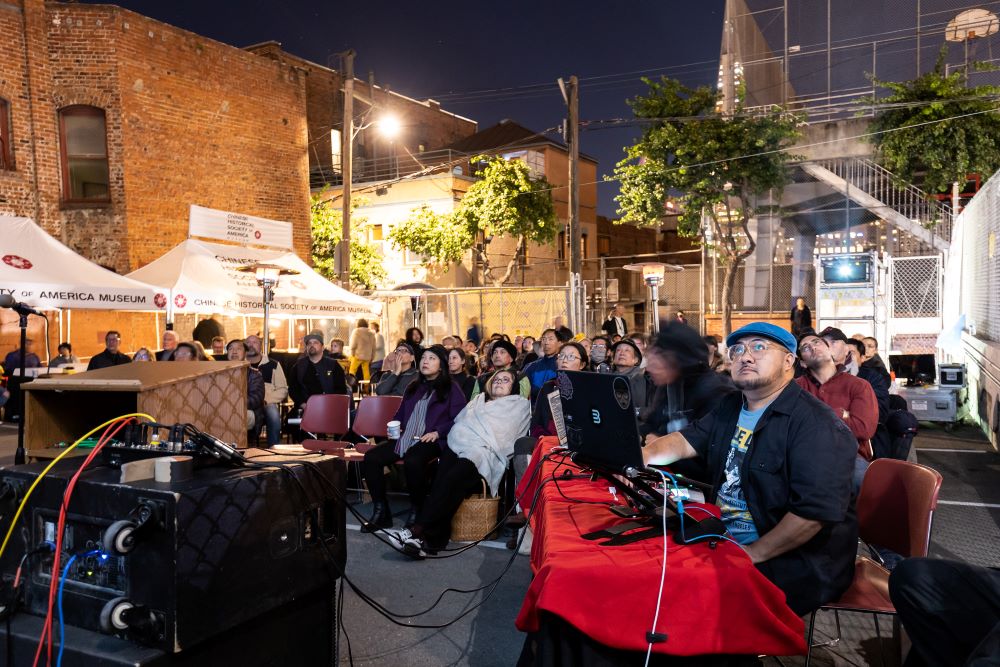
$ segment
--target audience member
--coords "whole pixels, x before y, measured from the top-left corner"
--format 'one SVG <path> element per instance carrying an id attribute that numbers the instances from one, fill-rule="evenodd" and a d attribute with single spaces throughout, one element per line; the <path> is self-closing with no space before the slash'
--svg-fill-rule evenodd
<path id="1" fill-rule="evenodd" d="M 642 455 L 648 464 L 667 465 L 683 458 L 704 458 L 715 491 L 706 499 L 721 507 L 723 522 L 761 572 L 785 592 L 787 604 L 800 616 L 838 598 L 852 582 L 857 544 L 857 526 L 851 480 L 858 445 L 846 425 L 824 405 L 792 381 L 797 343 L 788 331 L 768 323 L 754 322 L 734 332 L 726 339 L 734 384 L 741 392 L 729 394 L 714 411 L 680 431 L 665 436 L 647 444 Z"/>
<path id="2" fill-rule="evenodd" d="M 795 304 L 790 313 L 790 326 L 792 334 L 796 339 L 801 338 L 805 333 L 807 329 L 813 329 L 811 312 L 809 308 L 806 304 L 804 298 L 798 297 Z"/>
<path id="3" fill-rule="evenodd" d="M 156 361 L 167 361 L 171 360 L 174 350 L 180 341 L 180 338 L 176 331 L 170 330 L 165 330 L 161 338 L 162 349 L 156 353 Z"/>
<path id="4" fill-rule="evenodd" d="M 555 376 L 557 363 L 556 356 L 562 343 L 559 338 L 555 329 L 549 328 L 544 331 L 540 337 L 541 349 L 541 357 L 524 367 L 523 372 L 530 384 L 531 392 L 531 400 L 534 401 L 543 384 Z"/>
<path id="5" fill-rule="evenodd" d="M 24 368 L 37 368 L 41 367 L 41 360 L 33 351 L 33 340 L 28 337 L 25 342 Z M 2 365 L 6 368 L 9 375 L 13 375 L 16 369 L 20 369 L 21 359 L 21 350 L 17 348 L 7 354 Z"/>
<path id="6" fill-rule="evenodd" d="M 595 336 L 592 341 L 591 348 L 589 351 L 590 366 L 590 370 L 601 373 L 609 373 L 611 369 L 609 350 L 611 346 L 610 340 L 605 336 Z"/>
<path id="7" fill-rule="evenodd" d="M 392 515 L 389 507 L 383 469 L 402 459 L 411 506 L 405 527 L 410 527 L 419 514 L 427 492 L 427 466 L 431 460 L 444 456 L 448 449 L 448 435 L 455 419 L 467 402 L 460 388 L 450 381 L 446 351 L 437 344 L 422 351 L 419 364 L 420 378 L 408 386 L 393 420 L 400 422 L 400 437 L 395 441 L 384 442 L 367 451 L 362 465 L 365 481 L 373 500 L 373 514 L 370 520 L 361 527 L 363 532 L 392 527 Z"/>
<path id="8" fill-rule="evenodd" d="M 467 400 L 471 399 L 473 391 L 476 385 L 476 378 L 469 375 L 466 371 L 466 355 L 464 351 L 457 347 L 452 347 L 448 352 L 448 370 L 453 383 L 460 387 Z"/>
<path id="9" fill-rule="evenodd" d="M 119 351 L 121 337 L 118 331 L 111 330 L 106 333 L 105 340 L 106 347 L 105 350 L 91 358 L 88 364 L 88 371 L 93 370 L 131 363 L 131 358 Z"/>
<path id="10" fill-rule="evenodd" d="M 711 412 L 735 389 L 728 381 L 710 368 L 707 345 L 694 329 L 677 321 L 665 322 L 645 356 L 647 362 L 646 371 L 656 389 L 647 407 L 640 412 L 640 431 L 647 443 L 659 437 L 682 429 Z"/>
<path id="11" fill-rule="evenodd" d="M 538 359 L 538 355 L 535 349 L 536 342 L 533 336 L 526 336 L 522 338 L 520 345 L 517 348 L 519 352 L 517 356 L 515 365 L 522 372 L 527 365 Z"/>
<path id="12" fill-rule="evenodd" d="M 854 435 L 858 444 L 854 470 L 854 491 L 858 491 L 865 472 L 872 457 L 871 439 L 874 435 L 878 424 L 878 407 L 873 390 L 866 382 L 849 374 L 845 369 L 834 362 L 830 346 L 824 338 L 807 334 L 800 339 L 798 346 L 799 354 L 808 372 L 795 380 L 800 387 L 827 405 L 843 420 Z"/>
<path id="13" fill-rule="evenodd" d="M 479 362 L 478 348 L 476 343 L 470 340 L 467 340 L 461 345 L 466 354 L 466 371 L 471 376 L 475 376 L 478 374 Z"/>
<path id="14" fill-rule="evenodd" d="M 345 343 L 342 339 L 334 338 L 329 343 L 328 349 L 325 353 L 325 356 L 338 361 L 344 361 L 348 359 L 344 352 Z"/>
<path id="15" fill-rule="evenodd" d="M 602 325 L 602 330 L 610 336 L 616 335 L 623 337 L 627 334 L 627 324 L 624 318 L 624 307 L 620 304 L 615 304 L 612 309 L 607 318 Z"/>
<path id="16" fill-rule="evenodd" d="M 909 558 L 901 561 L 893 570 L 889 580 L 889 596 L 913 645 L 903 667 L 941 667 L 945 666 L 996 667 L 1000 664 L 1000 570 L 936 558 Z"/>
<path id="17" fill-rule="evenodd" d="M 423 349 L 424 335 L 421 329 L 416 327 L 407 328 L 404 338 L 411 346 L 415 351 Z"/>
<path id="18" fill-rule="evenodd" d="M 678 310 L 675 316 L 675 320 L 683 324 L 687 325 L 688 321 L 685 314 L 682 310 Z"/>
<path id="19" fill-rule="evenodd" d="M 471 398 L 475 398 L 480 393 L 484 391 L 493 373 L 500 370 L 517 370 L 514 366 L 514 357 L 517 349 L 508 341 L 501 339 L 491 342 L 490 351 L 490 370 L 479 375 L 472 390 Z M 527 377 L 518 374 L 518 393 L 526 397 L 531 396 L 531 388 Z"/>
<path id="20" fill-rule="evenodd" d="M 719 350 L 719 340 L 713 335 L 706 335 L 703 339 L 708 349 L 708 365 L 715 373 L 727 373 L 728 369 L 725 358 Z"/>
<path id="21" fill-rule="evenodd" d="M 281 422 L 280 405 L 284 403 L 288 396 L 288 386 L 282 366 L 276 360 L 264 358 L 262 354 L 262 339 L 255 335 L 250 335 L 245 341 L 247 349 L 246 360 L 250 362 L 251 366 L 259 371 L 264 382 L 264 404 L 262 409 L 268 448 L 279 444 L 281 432 Z"/>
<path id="22" fill-rule="evenodd" d="M 263 414 L 265 398 L 265 385 L 263 377 L 259 370 L 251 365 L 247 367 L 247 431 L 255 431 L 263 422 Z M 226 344 L 227 360 L 232 361 L 247 361 L 247 345 L 243 340 L 235 339 Z"/>
<path id="23" fill-rule="evenodd" d="M 194 340 L 189 343 L 194 346 L 196 353 L 196 360 L 201 361 L 208 361 L 212 360 L 208 355 L 202 343 L 198 340 Z"/>
<path id="24" fill-rule="evenodd" d="M 138 362 L 155 362 L 156 360 L 154 356 L 147 347 L 140 347 L 134 354 L 132 360 L 133 363 Z"/>
<path id="25" fill-rule="evenodd" d="M 72 345 L 68 342 L 62 342 L 57 349 L 58 355 L 51 359 L 48 364 L 48 368 L 56 368 L 68 364 L 76 364 L 80 363 L 78 358 L 72 352 Z"/>
<path id="26" fill-rule="evenodd" d="M 466 332 L 466 336 L 465 337 L 466 341 L 471 342 L 473 345 L 478 346 L 482 339 L 482 328 L 479 324 L 478 317 L 471 317 L 469 320 L 469 326 Z"/>
<path id="27" fill-rule="evenodd" d="M 363 380 L 371 380 L 370 364 L 374 356 L 376 343 L 375 334 L 370 330 L 366 319 L 359 319 L 356 327 L 352 332 L 349 339 L 350 357 L 350 365 L 348 373 L 353 376 L 360 368 Z"/>
<path id="28" fill-rule="evenodd" d="M 211 356 L 216 360 L 228 360 L 228 356 L 226 341 L 224 337 L 220 336 L 216 336 L 212 338 L 211 345 Z"/>
<path id="29" fill-rule="evenodd" d="M 380 332 L 380 324 L 376 321 L 372 321 L 369 326 L 373 333 L 375 338 L 375 346 L 374 355 L 371 364 L 371 376 L 374 378 L 381 369 L 382 362 L 386 355 L 386 349 L 385 338 Z"/>
<path id="30" fill-rule="evenodd" d="M 858 363 L 856 377 L 867 382 L 873 390 L 878 408 L 878 425 L 876 431 L 871 440 L 874 458 L 880 458 L 890 456 L 892 451 L 892 439 L 886 426 L 890 411 L 889 402 L 891 380 L 889 374 L 884 369 L 880 370 L 873 364 L 868 364 L 866 357 L 866 349 L 862 337 L 861 341 L 853 338 L 848 341 L 849 350 L 852 356 Z"/>
<path id="31" fill-rule="evenodd" d="M 380 395 L 388 395 L 403 396 L 406 389 L 419 376 L 415 363 L 416 356 L 413 346 L 401 339 L 392 353 L 386 356 L 382 366 L 382 371 L 375 388 L 375 394 Z"/>
<path id="32" fill-rule="evenodd" d="M 634 342 L 637 348 L 642 355 L 645 354 L 648 342 L 648 337 L 644 334 L 640 332 L 634 332 L 628 335 L 628 338 Z M 639 362 L 639 366 L 644 369 L 647 361 L 642 357 Z"/>
<path id="33" fill-rule="evenodd" d="M 611 372 L 626 377 L 629 382 L 634 407 L 638 410 L 645 408 L 652 393 L 651 384 L 642 367 L 643 355 L 633 338 L 629 337 L 621 340 L 611 347 L 613 363 Z"/>
<path id="34" fill-rule="evenodd" d="M 454 336 L 448 335 L 441 340 L 441 344 L 445 349 L 450 350 L 456 348 L 458 344 Z"/>
<path id="35" fill-rule="evenodd" d="M 181 342 L 176 344 L 170 359 L 172 361 L 198 361 L 198 349 L 193 342 Z"/>
<path id="36" fill-rule="evenodd" d="M 302 409 L 310 396 L 322 394 L 349 394 L 344 372 L 340 364 L 324 355 L 324 342 L 322 336 L 315 334 L 309 334 L 304 337 L 305 356 L 299 358 L 293 366 L 289 380 L 289 393 L 297 409 Z"/>
<path id="37" fill-rule="evenodd" d="M 887 367 L 878 350 L 878 340 L 872 337 L 864 337 L 863 341 L 865 349 L 864 360 L 861 366 L 873 368 L 880 373 L 884 373 L 884 377 L 891 383 L 891 376 Z"/>
<path id="38" fill-rule="evenodd" d="M 450 539 L 452 519 L 466 496 L 481 489 L 484 481 L 492 495 L 496 495 L 516 438 L 526 431 L 530 417 L 530 403 L 512 390 L 517 381 L 516 371 L 509 369 L 494 372 L 485 392 L 475 398 L 458 414 L 448 435 L 448 446 L 442 448 L 436 474 L 428 495 L 414 522 L 394 536 L 405 554 L 415 559 L 421 559 L 446 547 Z"/>
<path id="39" fill-rule="evenodd" d="M 215 337 L 220 337 L 225 341 L 225 331 L 223 326 L 219 321 L 215 319 L 216 315 L 212 314 L 209 318 L 199 321 L 192 333 L 193 339 L 202 345 L 202 350 L 207 347 L 211 347 L 212 341 Z"/>

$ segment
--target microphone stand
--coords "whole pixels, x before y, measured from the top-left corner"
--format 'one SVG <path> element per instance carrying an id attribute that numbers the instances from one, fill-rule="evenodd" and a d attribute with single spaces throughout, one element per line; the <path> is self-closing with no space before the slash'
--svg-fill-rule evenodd
<path id="1" fill-rule="evenodd" d="M 26 463 L 26 451 L 24 445 L 25 423 L 26 419 L 25 410 L 25 397 L 24 388 L 26 357 L 26 345 L 27 313 L 19 313 L 20 341 L 19 377 L 18 384 L 18 409 L 19 413 L 18 426 L 18 437 L 14 460 L 15 465 L 22 465 Z"/>

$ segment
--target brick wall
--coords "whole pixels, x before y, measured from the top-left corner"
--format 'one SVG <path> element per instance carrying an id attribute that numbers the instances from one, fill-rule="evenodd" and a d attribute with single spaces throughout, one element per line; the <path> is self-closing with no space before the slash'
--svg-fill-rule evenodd
<path id="1" fill-rule="evenodd" d="M 0 96 L 11 101 L 16 171 L 0 174 L 0 210 L 37 218 L 43 228 L 86 257 L 122 273 L 143 266 L 186 238 L 189 203 L 292 222 L 295 251 L 308 258 L 309 239 L 307 135 L 304 76 L 300 70 L 112 6 L 46 3 L 39 0 L 0 0 L 0 42 L 6 46 L 0 64 Z M 57 110 L 75 103 L 105 108 L 111 185 L 110 204 L 77 206 L 62 205 Z"/>

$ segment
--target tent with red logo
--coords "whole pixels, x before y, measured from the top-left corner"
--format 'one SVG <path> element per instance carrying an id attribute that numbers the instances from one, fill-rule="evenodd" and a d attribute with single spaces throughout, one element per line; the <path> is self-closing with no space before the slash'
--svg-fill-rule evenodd
<path id="1" fill-rule="evenodd" d="M 381 303 L 350 292 L 326 280 L 294 253 L 284 249 L 267 249 L 221 244 L 195 239 L 188 239 L 151 263 L 129 274 L 130 278 L 157 286 L 170 297 L 169 310 L 176 313 L 255 315 L 263 314 L 263 292 L 252 273 L 237 270 L 247 265 L 262 264 L 276 265 L 296 273 L 280 277 L 271 306 L 271 315 L 310 318 L 349 318 L 378 316 L 381 311 Z"/>
<path id="2" fill-rule="evenodd" d="M 0 215 L 0 294 L 11 294 L 15 300 L 40 310 L 80 309 L 131 311 L 165 311 L 166 297 L 164 291 L 138 280 L 117 274 L 86 259 L 56 240 L 29 218 Z"/>

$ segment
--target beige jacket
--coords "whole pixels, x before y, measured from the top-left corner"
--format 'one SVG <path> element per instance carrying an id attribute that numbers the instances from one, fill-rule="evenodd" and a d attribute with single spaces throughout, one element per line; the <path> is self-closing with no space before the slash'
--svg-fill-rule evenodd
<path id="1" fill-rule="evenodd" d="M 374 332 L 366 327 L 358 327 L 351 334 L 348 345 L 350 349 L 350 355 L 355 358 L 365 361 L 371 361 L 374 356 L 376 341 Z"/>

